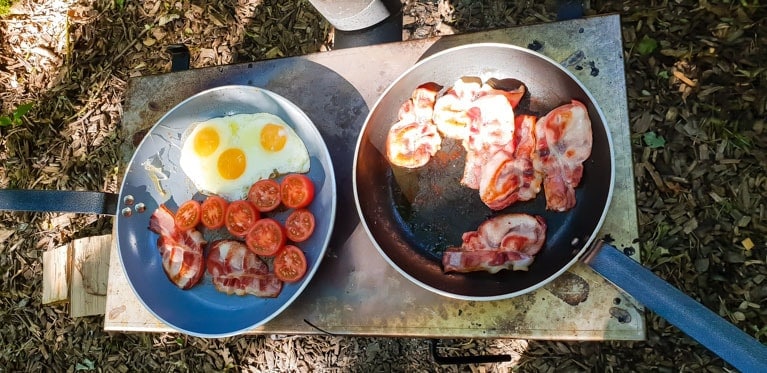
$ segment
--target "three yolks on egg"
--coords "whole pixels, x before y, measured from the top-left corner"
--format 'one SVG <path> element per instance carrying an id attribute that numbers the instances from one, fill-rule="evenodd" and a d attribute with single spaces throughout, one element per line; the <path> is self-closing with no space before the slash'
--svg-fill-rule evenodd
<path id="1" fill-rule="evenodd" d="M 219 195 L 233 199 L 241 198 L 254 182 L 276 174 L 296 172 L 307 172 L 309 167 L 309 156 L 305 145 L 293 129 L 278 116 L 266 113 L 240 114 L 224 117 L 213 118 L 204 122 L 194 124 L 182 146 L 180 161 L 181 168 L 200 191 Z"/>

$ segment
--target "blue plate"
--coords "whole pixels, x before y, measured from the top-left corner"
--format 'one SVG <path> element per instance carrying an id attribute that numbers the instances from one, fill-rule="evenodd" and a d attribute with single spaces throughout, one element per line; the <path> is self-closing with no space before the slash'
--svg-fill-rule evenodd
<path id="1" fill-rule="evenodd" d="M 301 109 L 286 99 L 270 91 L 250 86 L 222 86 L 199 93 L 183 101 L 161 118 L 151 129 L 139 146 L 130 163 L 122 184 L 116 224 L 119 254 L 125 273 L 132 288 L 140 300 L 151 313 L 174 329 L 190 335 L 204 337 L 226 337 L 249 331 L 273 319 L 291 304 L 305 288 L 314 275 L 326 251 L 335 219 L 337 195 L 333 167 L 327 147 L 316 127 Z M 309 208 L 317 218 L 315 231 L 310 239 L 297 245 L 305 252 L 309 267 L 305 276 L 300 282 L 285 284 L 278 298 L 260 298 L 251 295 L 241 296 L 224 294 L 215 289 L 207 272 L 198 285 L 188 290 L 180 290 L 165 276 L 156 242 L 158 235 L 148 230 L 150 216 L 160 204 L 165 204 L 173 211 L 184 201 L 200 196 L 194 185 L 180 169 L 179 160 L 183 136 L 191 124 L 216 117 L 256 112 L 265 112 L 278 115 L 294 128 L 307 147 L 310 157 L 310 169 L 308 176 L 315 182 L 316 196 Z M 287 211 L 273 216 L 283 222 Z"/>

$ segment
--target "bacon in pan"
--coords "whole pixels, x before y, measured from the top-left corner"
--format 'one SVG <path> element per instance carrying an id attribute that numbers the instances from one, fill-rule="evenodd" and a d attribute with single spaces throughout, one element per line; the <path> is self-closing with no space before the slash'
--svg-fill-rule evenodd
<path id="1" fill-rule="evenodd" d="M 536 142 L 536 148 L 541 169 L 545 175 L 543 183 L 547 209 L 557 211 L 565 211 L 574 207 L 576 202 L 575 189 L 580 182 L 583 172 L 583 162 L 590 156 L 592 148 L 592 135 L 591 124 L 587 109 L 581 102 L 572 99 L 572 102 L 555 108 L 538 121 L 535 132 Z"/>
<path id="2" fill-rule="evenodd" d="M 494 153 L 482 167 L 479 182 L 479 191 L 481 200 L 489 207 L 494 210 L 501 210 L 518 201 L 527 201 L 535 198 L 540 190 L 543 177 L 543 171 L 534 166 L 538 164 L 534 133 L 536 117 L 529 115 L 521 115 L 516 117 L 514 135 L 513 140 L 506 145 L 502 150 Z"/>
<path id="3" fill-rule="evenodd" d="M 438 94 L 442 87 L 434 83 L 425 83 L 415 89 L 411 98 L 402 105 L 398 114 L 398 122 L 392 125 L 387 135 L 386 144 L 386 155 L 390 162 L 397 166 L 408 168 L 416 168 L 425 165 L 441 147 L 442 139 L 432 119 L 434 105 Z"/>
<path id="4" fill-rule="evenodd" d="M 525 270 L 532 264 L 534 257 L 542 248 L 546 238 L 546 224 L 542 217 L 516 213 L 496 216 L 480 224 L 477 230 L 464 233 L 461 246 L 447 249 L 443 254 L 442 262 L 444 272 L 463 272 L 486 271 L 490 273 L 496 273 L 502 269 Z"/>

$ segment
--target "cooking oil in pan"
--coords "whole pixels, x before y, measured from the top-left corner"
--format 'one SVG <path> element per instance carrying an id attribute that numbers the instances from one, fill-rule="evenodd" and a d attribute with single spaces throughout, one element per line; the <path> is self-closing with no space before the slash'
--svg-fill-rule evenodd
<path id="1" fill-rule="evenodd" d="M 392 167 L 392 175 L 390 179 L 393 204 L 403 226 L 403 230 L 410 233 L 414 246 L 425 255 L 441 261 L 442 253 L 446 248 L 460 246 L 462 241 L 462 234 L 467 231 L 475 230 L 478 224 L 492 213 L 481 201 L 477 191 L 464 186 L 459 182 L 463 176 L 465 153 L 459 141 L 445 138 L 440 149 L 426 166 L 416 169 Z"/>

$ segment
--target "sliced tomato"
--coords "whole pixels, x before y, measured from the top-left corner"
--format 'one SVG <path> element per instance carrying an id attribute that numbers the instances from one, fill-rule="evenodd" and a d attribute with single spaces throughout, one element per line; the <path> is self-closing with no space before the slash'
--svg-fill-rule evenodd
<path id="1" fill-rule="evenodd" d="M 210 229 L 217 229 L 223 227 L 225 223 L 225 215 L 228 203 L 224 198 L 217 196 L 210 196 L 201 204 L 201 221 L 204 226 Z"/>
<path id="2" fill-rule="evenodd" d="M 248 200 L 251 201 L 260 212 L 268 212 L 273 210 L 278 207 L 281 201 L 280 194 L 280 185 L 275 179 L 262 179 L 253 184 L 250 189 L 247 196 Z"/>
<path id="3" fill-rule="evenodd" d="M 313 200 L 315 193 L 314 185 L 310 178 L 303 174 L 289 174 L 284 177 L 280 184 L 281 188 L 281 196 L 282 202 L 286 207 L 296 209 L 308 206 Z"/>
<path id="4" fill-rule="evenodd" d="M 286 242 L 286 236 L 285 231 L 281 224 L 272 218 L 264 218 L 257 221 L 251 230 L 246 235 L 245 240 L 247 247 L 255 254 L 263 256 L 274 256 L 279 250 L 283 248 Z"/>
<path id="5" fill-rule="evenodd" d="M 302 242 L 308 239 L 314 231 L 315 227 L 315 218 L 312 212 L 307 209 L 296 209 L 290 213 L 285 222 L 285 227 L 288 239 L 294 242 Z"/>
<path id="6" fill-rule="evenodd" d="M 259 219 L 260 215 L 251 202 L 244 200 L 237 200 L 230 203 L 226 209 L 225 220 L 225 225 L 228 231 L 233 235 L 239 237 L 244 237 L 247 233 Z"/>
<path id="7" fill-rule="evenodd" d="M 194 200 L 190 200 L 183 203 L 178 209 L 174 217 L 174 220 L 176 227 L 182 230 L 189 230 L 195 228 L 200 223 L 201 215 L 201 207 L 199 202 Z"/>
<path id="8" fill-rule="evenodd" d="M 283 249 L 279 251 L 274 259 L 274 271 L 276 276 L 281 280 L 287 282 L 295 282 L 300 280 L 305 274 L 307 270 L 307 261 L 305 255 L 298 247 L 291 245 L 285 245 Z"/>

